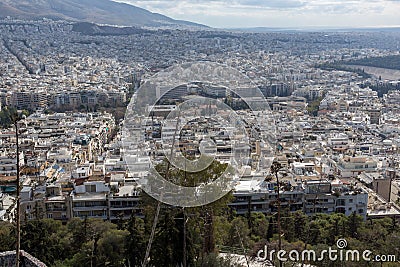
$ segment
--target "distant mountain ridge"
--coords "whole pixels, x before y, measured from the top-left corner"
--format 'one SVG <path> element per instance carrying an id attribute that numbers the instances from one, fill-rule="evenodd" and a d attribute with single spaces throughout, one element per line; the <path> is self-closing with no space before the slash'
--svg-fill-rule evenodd
<path id="1" fill-rule="evenodd" d="M 72 31 L 79 32 L 86 35 L 123 35 L 140 34 L 152 32 L 151 30 L 144 29 L 139 27 L 131 26 L 118 27 L 110 26 L 103 26 L 92 23 L 86 22 L 78 22 L 73 25 Z"/>
<path id="2" fill-rule="evenodd" d="M 128 4 L 116 2 L 109 0 L 1 0 L 0 5 L 0 17 L 4 17 L 9 16 L 24 19 L 38 19 L 44 17 L 54 19 L 61 19 L 73 21 L 124 26 L 149 27 L 177 27 L 181 26 L 190 27 L 207 27 L 207 26 L 186 21 L 176 20 L 160 14 L 151 12 L 147 10 Z"/>
<path id="3" fill-rule="evenodd" d="M 227 28 L 226 30 L 230 31 L 243 32 L 261 33 L 276 32 L 400 32 L 400 27 L 391 27 L 368 27 L 350 28 L 352 27 L 347 28 L 325 27 L 302 27 L 297 28 L 291 27 L 259 27 L 237 28 Z"/>

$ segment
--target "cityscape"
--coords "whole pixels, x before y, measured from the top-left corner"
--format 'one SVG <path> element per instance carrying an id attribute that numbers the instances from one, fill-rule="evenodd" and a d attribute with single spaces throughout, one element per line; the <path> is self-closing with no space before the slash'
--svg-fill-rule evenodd
<path id="1" fill-rule="evenodd" d="M 0 266 L 350 266 L 400 266 L 400 27 L 386 27 L 329 28 L 322 30 L 283 28 L 213 28 L 202 24 L 172 19 L 155 13 L 139 13 L 144 24 L 116 25 L 121 18 L 106 17 L 78 20 L 62 8 L 54 8 L 58 13 L 34 16 L 15 11 L 11 1 L 6 0 L 0 10 Z M 358 258 L 329 260 L 315 255 L 329 248 L 356 250 Z M 264 247 L 278 251 L 308 252 L 308 258 L 290 257 L 291 253 L 261 260 Z M 64 4 L 73 10 L 76 0 L 69 0 Z M 373 256 L 367 258 L 357 252 L 369 250 Z M 129 5 L 114 2 L 115 10 Z M 27 0 L 20 8 L 36 4 Z"/>

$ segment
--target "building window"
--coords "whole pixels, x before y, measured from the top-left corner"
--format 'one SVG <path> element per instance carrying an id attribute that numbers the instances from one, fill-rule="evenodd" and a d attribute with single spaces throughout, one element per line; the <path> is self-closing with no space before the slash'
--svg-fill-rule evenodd
<path id="1" fill-rule="evenodd" d="M 345 200 L 344 199 L 340 199 L 338 200 L 337 201 L 337 205 L 340 206 L 345 206 Z"/>
<path id="2" fill-rule="evenodd" d="M 337 208 L 336 211 L 337 213 L 341 213 L 345 214 L 345 208 L 341 207 L 339 208 Z"/>
<path id="3" fill-rule="evenodd" d="M 85 188 L 86 192 L 96 192 L 96 185 L 85 185 Z"/>

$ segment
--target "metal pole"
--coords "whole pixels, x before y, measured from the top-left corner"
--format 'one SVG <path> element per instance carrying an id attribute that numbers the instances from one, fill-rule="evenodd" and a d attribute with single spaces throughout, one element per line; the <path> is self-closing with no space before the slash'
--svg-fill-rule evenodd
<path id="1" fill-rule="evenodd" d="M 278 244 L 279 252 L 281 249 L 281 225 L 280 221 L 281 213 L 281 209 L 280 194 L 279 181 L 278 170 L 275 174 L 277 181 L 277 189 L 278 207 L 278 216 L 277 220 L 278 232 Z M 279 266 L 282 267 L 282 262 L 283 261 L 279 260 Z"/>
<path id="2" fill-rule="evenodd" d="M 183 267 L 187 267 L 187 263 L 186 248 L 186 222 L 185 209 L 183 209 Z"/>
<path id="3" fill-rule="evenodd" d="M 282 169 L 282 167 L 280 163 L 276 161 L 275 160 L 272 164 L 271 169 L 271 173 L 274 173 L 277 181 L 277 197 L 278 209 L 277 216 L 278 238 L 278 245 L 280 251 L 281 249 L 282 242 L 281 239 L 281 225 L 280 221 L 281 213 L 280 191 L 279 178 L 278 172 Z M 279 260 L 279 266 L 282 267 L 282 261 Z"/>
<path id="4" fill-rule="evenodd" d="M 164 195 L 164 191 L 162 191 L 160 195 L 160 200 L 158 200 L 158 202 L 156 211 L 152 227 L 152 230 L 149 238 L 148 245 L 146 249 L 145 256 L 143 263 L 142 262 L 142 267 L 146 267 L 147 266 L 151 250 L 152 244 L 154 237 L 157 225 L 161 207 L 162 200 Z M 165 176 L 165 180 L 169 180 L 169 173 L 175 144 L 176 134 L 178 130 L 180 118 L 180 110 L 178 110 L 178 116 L 177 120 L 173 137 L 172 144 L 170 152 L 171 152 L 170 156 L 168 160 Z M 161 189 L 165 190 L 165 183 L 164 181 L 164 185 Z"/>
<path id="5" fill-rule="evenodd" d="M 15 128 L 16 144 L 16 160 L 17 164 L 16 169 L 17 173 L 16 176 L 17 181 L 16 192 L 16 225 L 17 229 L 16 230 L 17 234 L 16 247 L 16 267 L 19 267 L 20 259 L 20 175 L 19 170 L 20 172 L 19 165 L 19 136 L 18 129 L 17 118 L 15 118 L 14 123 Z"/>

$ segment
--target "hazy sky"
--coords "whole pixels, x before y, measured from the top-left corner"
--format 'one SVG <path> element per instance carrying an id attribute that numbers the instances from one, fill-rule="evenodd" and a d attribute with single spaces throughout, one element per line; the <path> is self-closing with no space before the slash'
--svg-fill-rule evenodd
<path id="1" fill-rule="evenodd" d="M 335 27 L 400 26 L 400 0 L 117 0 L 115 1 L 130 3 L 137 6 L 177 19 L 187 20 L 204 24 L 214 27 L 253 27 L 257 26 L 270 27 Z"/>

